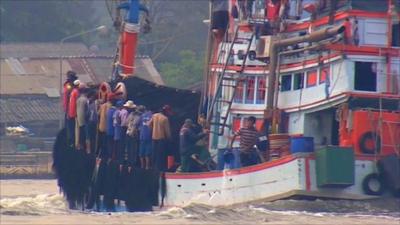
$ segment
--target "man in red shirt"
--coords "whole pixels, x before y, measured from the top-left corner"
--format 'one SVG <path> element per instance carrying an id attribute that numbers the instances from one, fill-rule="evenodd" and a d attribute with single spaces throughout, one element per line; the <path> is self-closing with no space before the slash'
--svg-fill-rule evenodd
<path id="1" fill-rule="evenodd" d="M 75 122 L 77 114 L 76 107 L 76 103 L 77 99 L 79 96 L 79 85 L 82 83 L 78 80 L 73 81 L 73 89 L 70 94 L 68 103 L 67 122 L 67 131 L 69 143 L 70 145 L 74 145 L 75 141 Z"/>
<path id="2" fill-rule="evenodd" d="M 67 78 L 64 84 L 63 85 L 63 107 L 65 114 L 65 120 L 64 125 L 67 126 L 67 117 L 68 109 L 70 94 L 73 88 L 73 82 L 79 77 L 77 77 L 75 72 L 73 71 L 68 71 L 66 75 L 67 75 Z"/>
<path id="3" fill-rule="evenodd" d="M 344 22 L 343 25 L 345 27 L 344 38 L 344 43 L 347 44 L 352 44 L 352 25 L 349 18 L 347 17 Z"/>

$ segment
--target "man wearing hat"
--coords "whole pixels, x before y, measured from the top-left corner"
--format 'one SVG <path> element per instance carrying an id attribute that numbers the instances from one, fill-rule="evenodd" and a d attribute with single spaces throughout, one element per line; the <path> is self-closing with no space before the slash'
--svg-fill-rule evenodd
<path id="1" fill-rule="evenodd" d="M 169 122 L 168 116 L 172 115 L 172 110 L 169 105 L 165 105 L 159 113 L 154 114 L 149 122 L 149 125 L 152 130 L 153 152 L 153 161 L 155 168 L 161 171 L 166 171 L 167 167 L 167 156 L 168 152 L 167 151 L 168 143 L 171 139 L 170 123 Z"/>
<path id="2" fill-rule="evenodd" d="M 63 85 L 63 105 L 64 111 L 67 115 L 67 113 L 70 95 L 72 91 L 74 85 L 73 84 L 74 81 L 77 80 L 78 77 L 77 77 L 75 72 L 73 71 L 68 71 L 67 74 L 67 78 L 64 84 Z"/>
<path id="3" fill-rule="evenodd" d="M 68 103 L 68 111 L 67 115 L 68 119 L 68 134 L 69 144 L 72 145 L 76 146 L 75 135 L 75 129 L 76 127 L 75 122 L 77 114 L 76 107 L 76 102 L 79 96 L 79 86 L 81 82 L 79 80 L 75 80 L 73 83 L 73 89 L 71 92 Z"/>
<path id="4" fill-rule="evenodd" d="M 128 121 L 127 118 L 129 114 L 128 110 L 132 109 L 130 107 L 134 106 L 133 101 L 130 101 L 130 100 L 126 102 L 120 110 L 119 115 L 121 123 L 121 153 L 123 158 L 125 158 L 126 148 L 126 142 L 127 144 L 126 135 L 128 125 Z"/>
<path id="5" fill-rule="evenodd" d="M 88 123 L 87 120 L 89 100 L 88 101 L 87 94 L 88 90 L 82 82 L 79 86 L 79 90 L 80 94 L 77 100 L 76 105 L 77 111 L 76 122 L 78 134 L 76 135 L 78 139 L 78 144 L 77 148 L 81 150 L 85 150 L 89 152 L 89 149 L 86 148 L 86 143 L 88 140 L 88 131 L 87 127 Z"/>
<path id="6" fill-rule="evenodd" d="M 125 153 L 127 157 L 128 162 L 132 165 L 135 164 L 137 155 L 138 147 L 138 134 L 137 129 L 136 122 L 138 119 L 137 110 L 136 112 L 137 107 L 132 100 L 128 100 L 124 105 L 128 113 L 126 120 L 126 129 L 125 133 L 126 141 Z"/>
<path id="7" fill-rule="evenodd" d="M 124 103 L 123 100 L 118 100 L 116 103 L 116 108 L 113 114 L 114 137 L 114 156 L 118 161 L 122 161 L 123 159 L 122 146 L 123 148 L 122 140 L 122 136 L 121 111 L 123 108 Z"/>
<path id="8" fill-rule="evenodd" d="M 192 172 L 191 170 L 193 162 L 192 155 L 194 153 L 195 147 L 196 142 L 201 139 L 207 135 L 207 132 L 201 132 L 197 134 L 194 130 L 194 125 L 192 120 L 190 119 L 186 119 L 180 131 L 180 145 L 181 167 L 181 171 L 184 172 Z"/>

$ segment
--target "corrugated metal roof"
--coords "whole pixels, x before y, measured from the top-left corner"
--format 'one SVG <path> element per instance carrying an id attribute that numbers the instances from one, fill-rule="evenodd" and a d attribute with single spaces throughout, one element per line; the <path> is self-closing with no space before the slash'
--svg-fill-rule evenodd
<path id="1" fill-rule="evenodd" d="M 0 59 L 0 94 L 47 94 L 46 90 L 50 88 L 59 91 L 60 81 L 60 67 L 58 59 L 54 58 L 55 59 L 33 59 L 21 60 L 19 61 L 21 65 L 25 70 L 25 74 L 22 74 L 12 69 L 6 59 Z M 84 83 L 93 82 L 93 78 L 89 75 L 87 71 L 83 69 L 83 71 L 78 71 L 77 75 Z M 68 60 L 63 60 L 63 82 L 65 78 L 65 74 L 68 70 L 72 70 Z M 83 60 L 82 58 L 77 60 Z"/>
<path id="2" fill-rule="evenodd" d="M 67 56 L 72 56 L 77 55 L 88 54 L 88 48 L 84 44 L 80 43 L 65 43 L 61 46 L 60 43 L 17 43 L 13 44 L 0 44 L 0 58 L 19 58 L 28 57 L 26 58 L 35 57 L 59 57 L 60 55 Z"/>
<path id="3" fill-rule="evenodd" d="M 5 96 L 1 95 L 0 98 L 0 123 L 17 123 L 37 121 L 54 121 L 59 120 L 60 116 L 60 103 L 59 99 L 49 98 L 43 95 L 34 95 L 26 96 L 28 95 L 14 96 Z"/>

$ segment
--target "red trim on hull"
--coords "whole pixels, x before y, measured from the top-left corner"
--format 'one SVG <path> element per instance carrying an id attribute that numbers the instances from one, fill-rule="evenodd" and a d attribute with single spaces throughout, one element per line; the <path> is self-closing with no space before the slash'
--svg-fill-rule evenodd
<path id="1" fill-rule="evenodd" d="M 289 155 L 273 161 L 272 161 L 259 164 L 247 167 L 231 170 L 226 171 L 225 174 L 221 171 L 216 172 L 194 173 L 166 173 L 166 178 L 169 179 L 193 179 L 212 178 L 226 176 L 238 175 L 243 174 L 254 172 L 273 167 L 288 163 L 298 158 L 292 155 Z"/>
<path id="2" fill-rule="evenodd" d="M 225 174 L 221 171 L 210 172 L 198 173 L 166 173 L 166 179 L 199 179 L 214 178 L 218 177 L 238 175 L 250 173 L 260 171 L 265 169 L 274 167 L 288 163 L 299 158 L 303 158 L 306 159 L 306 185 L 307 185 L 307 179 L 311 182 L 309 171 L 309 164 L 307 170 L 307 164 L 309 160 L 315 160 L 315 155 L 302 156 L 288 155 L 276 160 L 263 163 L 252 166 L 231 170 L 226 171 Z M 366 155 L 356 155 L 356 160 L 371 161 L 377 160 L 374 156 Z M 309 178 L 307 178 L 308 173 Z"/>

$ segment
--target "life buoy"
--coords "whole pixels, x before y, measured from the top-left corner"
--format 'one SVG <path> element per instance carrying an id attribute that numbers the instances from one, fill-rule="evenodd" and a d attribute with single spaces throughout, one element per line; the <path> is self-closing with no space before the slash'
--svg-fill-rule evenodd
<path id="1" fill-rule="evenodd" d="M 362 153 L 369 154 L 379 153 L 381 149 L 381 140 L 380 135 L 379 135 L 376 133 L 371 131 L 367 131 L 369 132 L 366 132 L 362 135 L 361 136 L 359 140 L 359 147 Z M 373 143 L 373 145 L 372 145 L 369 143 Z"/>
<path id="2" fill-rule="evenodd" d="M 125 101 L 127 97 L 127 93 L 126 88 L 124 83 L 120 82 L 118 82 L 113 91 L 115 95 L 116 99 L 123 100 Z"/>
<path id="3" fill-rule="evenodd" d="M 111 92 L 111 88 L 109 84 L 107 82 L 103 82 L 100 84 L 99 91 L 99 99 L 103 100 L 103 102 L 106 102 L 107 101 L 107 97 L 110 92 Z"/>
<path id="4" fill-rule="evenodd" d="M 384 190 L 384 187 L 382 179 L 377 173 L 374 173 L 367 175 L 364 179 L 362 183 L 363 190 L 365 194 L 370 195 L 374 195 L 378 196 L 383 194 Z"/>

